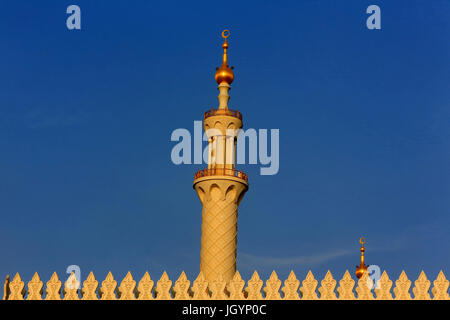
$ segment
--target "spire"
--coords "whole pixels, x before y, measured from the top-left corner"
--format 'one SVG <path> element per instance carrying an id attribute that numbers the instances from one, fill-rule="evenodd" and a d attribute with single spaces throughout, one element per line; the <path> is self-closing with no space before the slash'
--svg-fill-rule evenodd
<path id="1" fill-rule="evenodd" d="M 360 238 L 361 250 L 360 248 L 361 254 L 361 262 L 359 266 L 356 266 L 356 271 L 355 273 L 358 279 L 361 278 L 364 273 L 367 272 L 367 267 L 364 262 L 365 261 L 364 256 L 365 249 L 364 247 L 365 241 L 364 237 L 362 237 Z"/>
<path id="2" fill-rule="evenodd" d="M 223 57 L 223 61 L 222 65 L 228 66 L 227 61 L 228 56 L 227 55 L 227 51 L 228 47 L 227 38 L 228 38 L 230 33 L 229 32 L 228 30 L 224 30 L 222 33 L 222 37 L 224 38 L 224 42 L 222 46 L 224 50 Z"/>
<path id="3" fill-rule="evenodd" d="M 230 34 L 230 30 L 224 30 L 222 33 L 222 38 L 224 38 L 224 42 L 222 46 L 223 48 L 223 60 L 222 64 L 220 68 L 216 68 L 215 78 L 216 82 L 220 85 L 222 82 L 226 82 L 229 86 L 231 84 L 234 78 L 233 70 L 232 72 L 233 67 L 229 68 L 228 63 L 228 55 L 227 50 L 229 46 L 227 42 L 227 38 L 228 38 Z"/>
<path id="4" fill-rule="evenodd" d="M 222 46 L 223 48 L 223 60 L 222 64 L 220 68 L 216 68 L 215 79 L 218 84 L 219 94 L 218 98 L 219 102 L 218 110 L 228 110 L 228 102 L 230 98 L 228 92 L 230 89 L 230 85 L 234 78 L 233 70 L 232 72 L 233 67 L 229 68 L 228 63 L 228 56 L 227 52 L 228 46 L 227 39 L 230 34 L 229 30 L 224 30 L 222 33 L 222 37 L 224 38 L 224 42 Z"/>

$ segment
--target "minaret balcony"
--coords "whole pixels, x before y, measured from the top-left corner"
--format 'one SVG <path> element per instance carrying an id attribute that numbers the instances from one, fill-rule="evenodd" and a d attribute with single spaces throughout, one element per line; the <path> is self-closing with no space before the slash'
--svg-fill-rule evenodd
<path id="1" fill-rule="evenodd" d="M 241 120 L 242 122 L 242 114 L 238 111 L 240 110 L 222 109 L 215 109 L 217 110 L 212 109 L 210 110 L 205 112 L 204 115 L 204 119 L 208 118 L 212 116 L 230 116 L 235 117 Z"/>
<path id="2" fill-rule="evenodd" d="M 245 173 L 241 170 L 239 171 L 235 169 L 227 168 L 210 168 L 212 169 L 207 169 L 199 170 L 199 171 L 195 173 L 195 177 L 194 178 L 196 179 L 209 176 L 231 176 L 237 178 L 239 178 L 247 182 L 248 182 L 248 178 L 246 173 Z"/>

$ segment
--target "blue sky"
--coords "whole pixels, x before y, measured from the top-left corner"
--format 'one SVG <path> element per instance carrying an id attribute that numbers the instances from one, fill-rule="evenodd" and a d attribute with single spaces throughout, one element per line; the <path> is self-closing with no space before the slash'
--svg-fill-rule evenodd
<path id="1" fill-rule="evenodd" d="M 258 164 L 241 166 L 249 175 L 250 188 L 240 206 L 238 234 L 238 269 L 247 280 L 255 268 L 266 279 L 274 268 L 284 278 L 292 268 L 302 280 L 309 269 L 320 279 L 328 269 L 339 279 L 348 268 L 352 275 L 359 260 L 359 237 L 366 236 L 366 263 L 378 265 L 396 280 L 402 269 L 414 281 L 422 269 L 433 280 L 441 269 L 450 276 L 450 87 L 450 1 L 293 1 L 219 2 L 81 1 L 14 1 L 0 3 L 0 214 L 0 277 L 19 272 L 27 282 L 36 270 L 46 282 L 54 270 L 63 278 L 67 265 L 80 265 L 83 278 L 92 270 L 101 281 L 109 270 L 120 280 L 129 269 L 139 279 L 147 269 L 155 280 L 166 270 L 171 278 L 177 278 L 183 269 L 191 280 L 198 274 L 200 257 L 201 205 L 192 187 L 193 175 L 201 165 L 174 165 L 170 159 L 172 131 L 178 128 L 193 129 L 193 120 L 202 120 L 203 112 L 218 105 L 214 70 L 221 63 L 220 32 L 225 28 L 231 29 L 229 63 L 235 67 L 229 107 L 243 112 L 245 128 L 280 129 L 280 170 L 276 176 L 260 176 Z M 82 30 L 73 32 L 66 29 L 66 9 L 71 3 L 81 6 Z M 380 5 L 382 30 L 367 30 L 365 9 L 372 4 Z"/>

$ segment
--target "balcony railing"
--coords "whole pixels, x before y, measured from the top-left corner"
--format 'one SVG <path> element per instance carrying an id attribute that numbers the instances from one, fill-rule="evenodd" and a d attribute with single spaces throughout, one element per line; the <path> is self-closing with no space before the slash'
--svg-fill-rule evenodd
<path id="1" fill-rule="evenodd" d="M 219 115 L 223 115 L 235 117 L 241 120 L 242 120 L 242 114 L 238 111 L 240 110 L 222 109 L 215 109 L 217 110 L 212 109 L 210 110 L 205 112 L 204 115 L 204 119 L 208 118 L 209 117 Z"/>
<path id="2" fill-rule="evenodd" d="M 213 176 L 218 175 L 227 176 L 231 176 L 235 177 L 248 181 L 248 178 L 246 173 L 242 172 L 242 170 L 239 171 L 235 169 L 221 168 L 214 168 L 212 169 L 207 169 L 199 170 L 199 171 L 195 173 L 195 179 L 196 179 L 207 176 Z"/>

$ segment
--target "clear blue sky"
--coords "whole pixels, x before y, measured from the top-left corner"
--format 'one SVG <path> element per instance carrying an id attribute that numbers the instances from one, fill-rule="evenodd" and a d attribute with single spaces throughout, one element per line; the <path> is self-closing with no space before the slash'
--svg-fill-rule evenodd
<path id="1" fill-rule="evenodd" d="M 450 277 L 450 1 L 254 1 L 157 2 L 149 1 L 3 1 L 0 5 L 0 277 L 19 272 L 28 282 L 36 270 L 46 282 L 54 270 L 64 277 L 67 265 L 79 264 L 84 278 L 91 269 L 101 281 L 110 269 L 119 280 L 130 270 L 139 280 L 146 269 L 157 280 L 165 269 L 174 280 L 184 269 L 191 280 L 199 271 L 201 204 L 192 188 L 193 174 L 201 165 L 174 165 L 170 160 L 170 133 L 177 128 L 193 129 L 193 120 L 202 120 L 203 111 L 217 106 L 217 90 L 213 75 L 221 60 L 221 29 L 230 28 L 230 63 L 235 66 L 235 80 L 232 85 L 230 106 L 243 112 L 245 128 L 280 128 L 280 172 L 274 176 L 259 176 L 259 165 L 241 166 L 249 174 L 250 188 L 240 207 L 238 234 L 238 268 L 247 280 L 255 268 L 265 280 L 273 268 L 284 278 L 292 268 L 302 281 L 309 269 L 320 279 L 328 269 L 339 279 L 347 268 L 353 274 L 359 259 L 359 237 L 367 237 L 367 263 L 378 265 L 396 279 L 403 268 L 414 281 L 422 268 L 433 281 L 441 269 Z M 66 27 L 66 7 L 72 3 L 81 6 L 82 31 L 69 31 Z M 382 30 L 367 30 L 365 10 L 371 3 L 381 6 Z"/>

